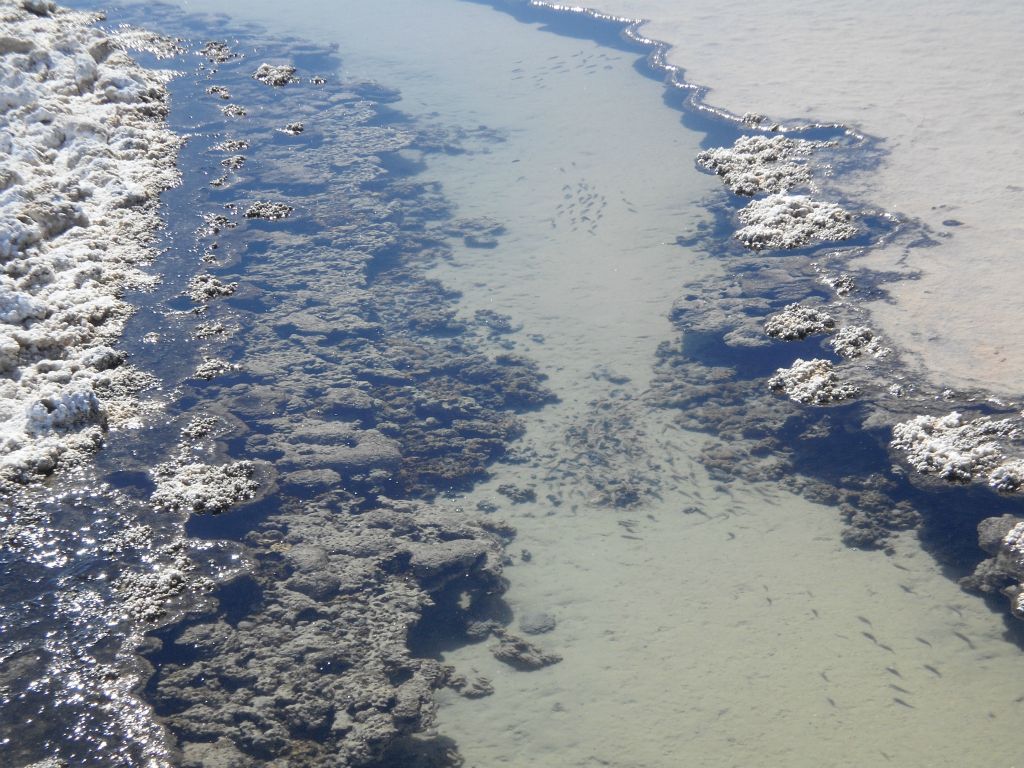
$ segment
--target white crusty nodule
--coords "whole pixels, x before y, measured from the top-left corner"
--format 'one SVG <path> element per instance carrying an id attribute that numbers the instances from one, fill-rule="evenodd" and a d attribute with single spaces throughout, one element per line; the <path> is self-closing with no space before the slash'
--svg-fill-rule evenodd
<path id="1" fill-rule="evenodd" d="M 99 444 L 110 406 L 103 392 L 112 390 L 111 377 L 123 358 L 108 347 L 119 337 L 130 309 L 119 297 L 125 287 L 150 282 L 138 268 L 152 258 L 150 241 L 159 224 L 155 203 L 161 191 L 177 183 L 176 157 L 180 141 L 164 124 L 167 74 L 138 66 L 122 49 L 133 42 L 93 27 L 94 16 L 60 9 L 47 0 L 0 1 L 0 236 L 0 486 L 50 472 L 66 453 L 93 449 Z M 126 412 L 122 402 L 113 411 Z"/>
<path id="2" fill-rule="evenodd" d="M 1017 436 L 1017 429 L 1010 420 L 993 420 L 987 417 L 965 420 L 959 412 L 954 411 L 944 416 L 918 416 L 893 428 L 892 448 L 905 452 L 908 461 L 919 473 L 936 475 L 951 482 L 968 482 L 980 474 L 993 472 L 1004 462 L 1001 441 Z"/>
<path id="3" fill-rule="evenodd" d="M 729 190 L 738 195 L 751 196 L 764 192 L 773 193 L 784 192 L 798 186 L 804 186 L 810 184 L 810 171 L 807 164 L 807 158 L 816 147 L 823 143 L 797 139 L 792 139 L 779 135 L 770 136 L 753 135 L 739 137 L 731 147 L 719 147 L 702 151 L 697 157 L 698 165 L 717 174 Z"/>
<path id="4" fill-rule="evenodd" d="M 813 200 L 805 195 L 774 194 L 762 199 L 754 200 L 738 212 L 738 218 L 744 225 L 734 235 L 746 247 L 754 250 L 798 248 L 815 242 L 840 241 L 852 237 L 858 232 L 848 212 L 835 203 Z"/>
<path id="5" fill-rule="evenodd" d="M 859 394 L 859 389 L 855 386 L 840 381 L 831 362 L 823 359 L 804 360 L 799 358 L 788 368 L 778 369 L 775 375 L 768 382 L 768 387 L 773 391 L 783 393 L 793 401 L 805 404 L 822 405 L 839 402 L 853 398 Z"/>
<path id="6" fill-rule="evenodd" d="M 835 327 L 835 321 L 833 317 L 823 310 L 816 307 L 794 303 L 787 305 L 784 309 L 768 318 L 764 325 L 765 332 L 768 336 L 784 340 L 801 340 L 811 335 L 831 333 Z"/>

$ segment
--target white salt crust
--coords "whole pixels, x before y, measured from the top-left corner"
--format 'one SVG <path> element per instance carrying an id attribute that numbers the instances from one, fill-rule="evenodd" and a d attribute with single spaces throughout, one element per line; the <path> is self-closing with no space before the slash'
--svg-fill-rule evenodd
<path id="1" fill-rule="evenodd" d="M 126 285 L 146 285 L 151 279 L 138 270 L 154 256 L 149 242 L 160 223 L 155 206 L 159 193 L 179 182 L 175 162 L 180 139 L 164 125 L 167 73 L 143 69 L 119 48 L 135 45 L 130 31 L 112 33 L 93 28 L 94 16 L 60 9 L 45 0 L 0 1 L 0 259 L 0 485 L 26 481 L 53 470 L 66 454 L 91 450 L 100 444 L 108 413 L 131 413 L 125 403 L 113 404 L 103 391 L 118 389 L 111 376 L 124 358 L 109 347 L 120 335 L 130 309 L 119 297 Z"/>

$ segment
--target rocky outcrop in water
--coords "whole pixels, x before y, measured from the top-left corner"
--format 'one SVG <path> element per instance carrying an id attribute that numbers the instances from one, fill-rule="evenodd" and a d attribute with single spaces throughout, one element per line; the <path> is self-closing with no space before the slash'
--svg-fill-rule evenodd
<path id="1" fill-rule="evenodd" d="M 829 341 L 830 345 L 837 354 L 846 359 L 850 360 L 868 356 L 878 359 L 888 356 L 892 353 L 892 349 L 882 346 L 875 334 L 869 327 L 856 325 L 858 326 L 845 326 L 839 329 Z"/>

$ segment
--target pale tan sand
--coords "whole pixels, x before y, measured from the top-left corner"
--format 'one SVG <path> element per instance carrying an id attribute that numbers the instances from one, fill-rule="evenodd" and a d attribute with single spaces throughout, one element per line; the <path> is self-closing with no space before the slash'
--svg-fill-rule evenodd
<path id="1" fill-rule="evenodd" d="M 1022 108 L 1018 84 L 1024 79 L 1023 4 L 988 0 L 910 0 L 906 2 L 823 0 L 782 0 L 770 3 L 718 0 L 595 0 L 595 8 L 611 14 L 651 20 L 641 30 L 646 36 L 672 44 L 669 61 L 685 69 L 687 81 L 709 87 L 708 103 L 735 113 L 760 112 L 778 120 L 805 119 L 847 123 L 882 139 L 889 153 L 880 171 L 842 182 L 842 187 L 862 201 L 921 220 L 937 233 L 953 235 L 937 247 L 907 250 L 897 245 L 881 250 L 867 261 L 873 267 L 922 272 L 921 279 L 892 285 L 893 304 L 875 304 L 876 322 L 896 344 L 916 356 L 937 382 L 955 386 L 983 386 L 1002 393 L 1020 394 L 1024 372 L 1024 335 L 1020 331 L 1024 269 L 1019 253 L 1024 232 L 1020 211 L 1024 198 L 1024 153 L 1020 152 Z M 951 218 L 964 223 L 955 229 L 942 224 Z"/>

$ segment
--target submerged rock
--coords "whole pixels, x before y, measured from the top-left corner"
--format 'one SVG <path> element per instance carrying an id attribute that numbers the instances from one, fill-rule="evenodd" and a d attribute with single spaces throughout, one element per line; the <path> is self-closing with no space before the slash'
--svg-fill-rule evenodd
<path id="1" fill-rule="evenodd" d="M 752 201 L 736 215 L 744 226 L 735 233 L 735 237 L 746 247 L 758 251 L 768 249 L 793 249 L 816 242 L 846 240 L 857 233 L 850 214 L 835 203 L 813 200 L 803 195 L 774 194 L 766 198 Z"/>
<path id="2" fill-rule="evenodd" d="M 563 661 L 560 655 L 546 652 L 531 642 L 500 629 L 494 633 L 499 638 L 499 643 L 491 648 L 492 655 L 497 659 L 517 669 L 524 671 L 534 671 Z"/>
<path id="3" fill-rule="evenodd" d="M 530 611 L 525 613 L 520 617 L 519 622 L 520 629 L 525 633 L 533 635 L 546 633 L 552 631 L 556 626 L 556 619 L 551 614 L 540 611 Z"/>
<path id="4" fill-rule="evenodd" d="M 448 684 L 470 696 L 484 696 L 492 690 L 486 679 L 467 681 L 436 661 L 414 657 L 407 646 L 407 634 L 433 600 L 444 600 L 450 585 L 475 600 L 500 587 L 501 553 L 507 531 L 453 510 L 414 502 L 382 501 L 381 505 L 360 512 L 340 505 L 290 503 L 286 523 L 270 523 L 249 539 L 275 545 L 265 553 L 257 573 L 259 610 L 233 618 L 221 614 L 190 625 L 173 643 L 190 651 L 161 666 L 154 681 L 154 696 L 174 731 L 181 736 L 184 754 L 196 756 L 184 765 L 200 766 L 209 754 L 205 745 L 219 741 L 218 752 L 230 753 L 247 764 L 280 760 L 296 765 L 371 765 L 395 739 L 430 728 L 434 720 L 433 690 Z M 425 561 L 410 553 L 423 553 L 426 546 L 438 551 L 474 552 L 472 559 L 456 556 L 448 565 L 422 569 Z"/>
<path id="5" fill-rule="evenodd" d="M 771 390 L 783 393 L 796 402 L 807 404 L 822 405 L 839 402 L 855 397 L 859 392 L 858 387 L 840 382 L 831 362 L 823 359 L 804 360 L 799 358 L 788 368 L 779 370 L 768 382 L 768 386 Z"/>

